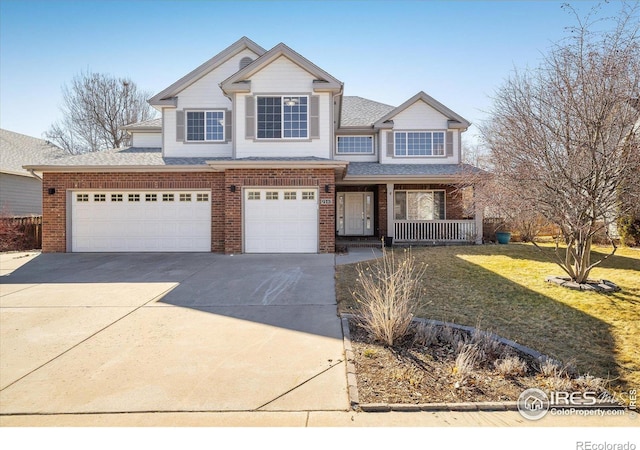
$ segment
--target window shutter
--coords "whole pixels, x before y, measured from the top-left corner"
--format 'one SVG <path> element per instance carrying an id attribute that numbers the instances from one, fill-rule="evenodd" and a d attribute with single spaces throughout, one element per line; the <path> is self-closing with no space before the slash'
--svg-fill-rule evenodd
<path id="1" fill-rule="evenodd" d="M 184 141 L 185 139 L 185 114 L 183 110 L 178 110 L 180 111 L 176 111 L 176 141 Z"/>
<path id="2" fill-rule="evenodd" d="M 225 111 L 225 141 L 229 142 L 230 141 L 232 140 L 232 111 L 226 110 Z"/>
<path id="3" fill-rule="evenodd" d="M 245 99 L 245 139 L 255 139 L 255 100 L 253 96 L 246 96 Z"/>
<path id="4" fill-rule="evenodd" d="M 453 132 L 451 131 L 447 131 L 446 134 L 446 156 L 448 157 L 452 157 L 453 155 Z"/>
<path id="5" fill-rule="evenodd" d="M 319 139 L 319 96 L 310 96 L 309 115 L 309 131 L 311 139 Z"/>
<path id="6" fill-rule="evenodd" d="M 386 135 L 387 141 L 387 156 L 389 157 L 393 157 L 394 155 L 394 135 L 393 131 L 389 130 Z"/>

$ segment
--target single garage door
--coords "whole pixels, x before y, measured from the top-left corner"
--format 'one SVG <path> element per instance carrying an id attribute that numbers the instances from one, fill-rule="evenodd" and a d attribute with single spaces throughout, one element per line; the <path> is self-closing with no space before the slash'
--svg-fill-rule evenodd
<path id="1" fill-rule="evenodd" d="M 72 193 L 71 242 L 72 252 L 211 252 L 211 197 L 208 191 L 75 191 Z"/>
<path id="2" fill-rule="evenodd" d="M 318 253 L 318 192 L 316 188 L 281 189 L 277 188 L 244 188 L 244 252 L 249 253 Z"/>

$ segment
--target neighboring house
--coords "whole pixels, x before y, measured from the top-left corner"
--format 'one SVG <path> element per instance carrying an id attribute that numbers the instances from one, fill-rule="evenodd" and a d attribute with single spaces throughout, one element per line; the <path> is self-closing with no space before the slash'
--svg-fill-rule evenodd
<path id="1" fill-rule="evenodd" d="M 482 217 L 464 218 L 457 185 L 472 167 L 461 164 L 460 134 L 470 126 L 469 122 L 422 91 L 396 108 L 363 98 L 343 96 L 343 83 L 282 43 L 268 51 L 244 37 L 149 100 L 163 118 L 124 127 L 132 136 L 132 147 L 70 157 L 59 163 L 29 166 L 44 173 L 44 222 L 43 251 L 50 252 L 117 251 L 210 251 L 224 253 L 334 253 L 336 237 L 373 236 L 394 238 L 396 242 L 482 241 Z"/>
<path id="2" fill-rule="evenodd" d="M 53 161 L 66 155 L 63 150 L 44 140 L 5 130 L 0 128 L 0 213 L 4 216 L 29 216 L 42 214 L 42 181 L 38 174 L 33 173 L 23 168 L 24 165 L 42 164 Z"/>

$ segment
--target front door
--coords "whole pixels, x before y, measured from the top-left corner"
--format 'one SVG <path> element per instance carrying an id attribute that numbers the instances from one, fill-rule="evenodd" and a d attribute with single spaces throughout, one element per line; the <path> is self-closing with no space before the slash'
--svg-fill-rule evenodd
<path id="1" fill-rule="evenodd" d="M 373 235 L 373 193 L 369 192 L 347 192 L 343 193 L 338 193 L 338 234 L 350 236 L 369 236 Z"/>

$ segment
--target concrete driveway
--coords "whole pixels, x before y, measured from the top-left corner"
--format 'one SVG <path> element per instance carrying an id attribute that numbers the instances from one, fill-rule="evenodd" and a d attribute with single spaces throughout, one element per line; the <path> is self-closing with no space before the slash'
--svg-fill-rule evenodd
<path id="1" fill-rule="evenodd" d="M 8 414 L 215 411 L 345 411 L 349 408 L 340 322 L 336 315 L 333 255 L 245 255 L 229 256 L 206 254 L 2 254 L 0 262 L 0 414 Z"/>

